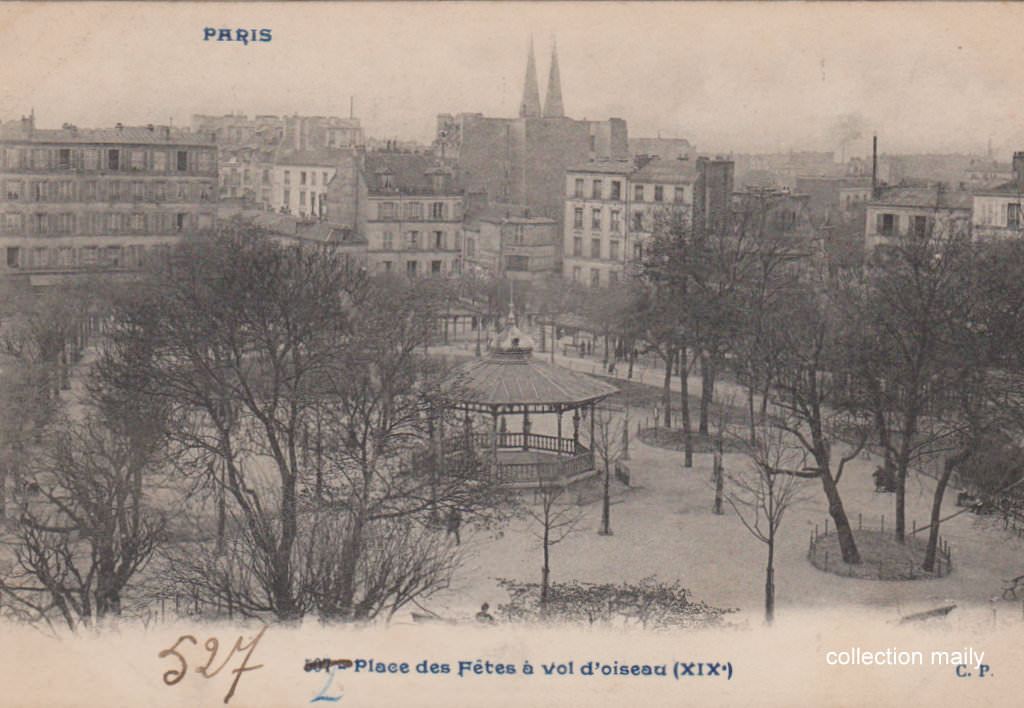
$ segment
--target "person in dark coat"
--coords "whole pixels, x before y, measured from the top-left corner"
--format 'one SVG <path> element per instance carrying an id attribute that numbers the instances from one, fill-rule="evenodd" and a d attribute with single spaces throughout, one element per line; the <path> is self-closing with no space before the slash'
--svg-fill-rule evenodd
<path id="1" fill-rule="evenodd" d="M 461 545 L 460 534 L 461 516 L 457 508 L 452 506 L 447 517 L 447 527 L 446 536 L 451 535 L 455 536 L 456 545 Z"/>

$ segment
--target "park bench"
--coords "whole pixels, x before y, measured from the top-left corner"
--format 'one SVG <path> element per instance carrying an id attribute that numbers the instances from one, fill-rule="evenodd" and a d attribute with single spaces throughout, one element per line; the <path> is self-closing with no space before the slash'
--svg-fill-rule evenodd
<path id="1" fill-rule="evenodd" d="M 1005 586 L 1002 592 L 1002 599 L 1017 599 L 1016 591 L 1024 582 L 1024 573 L 1014 578 L 1010 579 L 1004 579 Z"/>

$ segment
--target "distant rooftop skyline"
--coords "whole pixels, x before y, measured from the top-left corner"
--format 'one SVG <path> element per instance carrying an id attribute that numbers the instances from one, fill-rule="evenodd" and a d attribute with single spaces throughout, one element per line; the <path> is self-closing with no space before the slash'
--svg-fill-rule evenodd
<path id="1" fill-rule="evenodd" d="M 1012 4 L 884 4 L 452 3 L 173 4 L 7 3 L 0 5 L 4 39 L 0 49 L 0 119 L 15 119 L 34 109 L 38 127 L 58 128 L 66 121 L 86 128 L 173 122 L 184 128 L 195 113 L 349 115 L 350 98 L 368 138 L 432 141 L 438 113 L 476 112 L 499 118 L 519 115 L 528 47 L 533 37 L 540 95 L 546 95 L 552 44 L 557 40 L 562 103 L 566 116 L 596 120 L 626 118 L 632 137 L 682 137 L 705 153 L 817 150 L 860 157 L 869 153 L 871 133 L 878 132 L 881 151 L 892 153 L 986 152 L 990 141 L 996 158 L 1006 161 L 1014 149 L 1024 149 L 1024 65 L 1019 58 L 1019 38 L 1024 35 L 1024 6 Z M 271 42 L 249 43 L 203 41 L 204 27 L 271 29 Z"/>

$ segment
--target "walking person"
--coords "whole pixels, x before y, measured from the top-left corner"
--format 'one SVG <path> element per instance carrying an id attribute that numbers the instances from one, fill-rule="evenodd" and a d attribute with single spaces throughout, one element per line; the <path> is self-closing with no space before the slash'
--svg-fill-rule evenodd
<path id="1" fill-rule="evenodd" d="M 454 534 L 456 545 L 461 545 L 460 532 L 461 516 L 457 508 L 452 506 L 447 517 L 447 526 L 446 537 Z"/>

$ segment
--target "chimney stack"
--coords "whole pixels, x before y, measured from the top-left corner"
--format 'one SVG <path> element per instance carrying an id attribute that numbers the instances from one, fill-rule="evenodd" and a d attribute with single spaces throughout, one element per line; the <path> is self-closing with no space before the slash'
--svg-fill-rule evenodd
<path id="1" fill-rule="evenodd" d="M 1024 190 L 1024 152 L 1018 151 L 1013 153 L 1012 165 L 1014 177 L 1019 189 Z"/>

